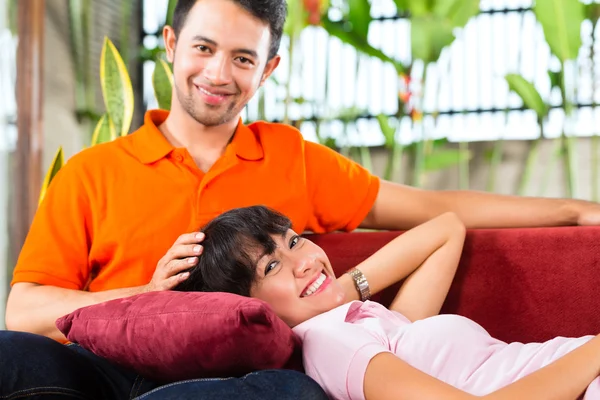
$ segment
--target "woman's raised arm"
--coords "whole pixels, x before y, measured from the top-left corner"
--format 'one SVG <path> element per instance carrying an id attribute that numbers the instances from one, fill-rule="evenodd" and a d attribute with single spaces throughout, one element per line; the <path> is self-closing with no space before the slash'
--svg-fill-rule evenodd
<path id="1" fill-rule="evenodd" d="M 357 266 L 364 274 L 370 286 L 371 293 L 376 293 L 408 277 L 389 309 L 400 312 L 412 321 L 438 314 L 452 282 L 458 265 L 465 237 L 465 227 L 455 214 L 445 213 L 404 233 L 387 244 L 362 263 Z M 339 280 L 346 292 L 346 298 L 350 301 L 359 299 L 352 278 L 345 274 Z"/>

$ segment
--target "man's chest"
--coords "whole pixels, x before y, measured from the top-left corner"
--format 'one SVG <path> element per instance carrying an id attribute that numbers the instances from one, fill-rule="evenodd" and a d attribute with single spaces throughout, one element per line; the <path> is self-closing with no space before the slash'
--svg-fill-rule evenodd
<path id="1" fill-rule="evenodd" d="M 98 279 L 104 274 L 112 274 L 111 280 L 122 274 L 136 275 L 141 284 L 150 277 L 158 261 L 172 245 L 179 235 L 199 230 L 214 217 L 230 209 L 260 204 L 265 205 L 285 214 L 293 221 L 294 228 L 303 231 L 308 220 L 310 209 L 304 185 L 292 176 L 274 173 L 269 180 L 260 174 L 244 173 L 240 171 L 236 174 L 224 174 L 208 179 L 206 175 L 200 176 L 182 172 L 178 175 L 157 173 L 151 179 L 130 174 L 122 177 L 118 185 L 102 197 L 102 202 L 92 219 L 90 261 L 96 267 Z"/>

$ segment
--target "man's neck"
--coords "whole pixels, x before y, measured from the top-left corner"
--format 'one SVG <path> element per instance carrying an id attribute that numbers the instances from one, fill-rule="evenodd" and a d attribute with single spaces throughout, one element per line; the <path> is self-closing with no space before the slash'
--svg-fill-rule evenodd
<path id="1" fill-rule="evenodd" d="M 224 152 L 234 133 L 238 123 L 238 118 L 221 125 L 208 127 L 199 123 L 182 109 L 173 109 L 165 121 L 159 128 L 167 140 L 175 147 L 185 147 L 195 161 L 198 167 L 205 172 L 213 165 Z"/>

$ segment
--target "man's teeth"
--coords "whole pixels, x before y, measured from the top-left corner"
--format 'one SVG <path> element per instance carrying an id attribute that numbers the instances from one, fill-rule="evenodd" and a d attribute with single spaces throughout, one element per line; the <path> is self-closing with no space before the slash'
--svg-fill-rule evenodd
<path id="1" fill-rule="evenodd" d="M 202 88 L 199 88 L 200 91 L 209 96 L 216 97 L 222 97 L 222 95 L 216 94 L 214 94 Z"/>
<path id="2" fill-rule="evenodd" d="M 308 289 L 302 294 L 302 297 L 306 297 L 311 295 L 316 291 L 317 291 L 322 284 L 326 279 L 326 275 L 322 273 L 321 273 L 319 277 L 314 283 L 310 285 Z"/>

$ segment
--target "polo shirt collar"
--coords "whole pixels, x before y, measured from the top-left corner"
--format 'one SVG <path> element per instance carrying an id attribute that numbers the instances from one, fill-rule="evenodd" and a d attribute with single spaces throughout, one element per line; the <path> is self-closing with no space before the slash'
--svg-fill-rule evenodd
<path id="1" fill-rule="evenodd" d="M 251 128 L 243 123 L 240 117 L 231 145 L 232 144 L 237 156 L 245 160 L 254 161 L 261 160 L 264 156 L 264 152 L 261 144 L 256 135 Z"/>
<path id="2" fill-rule="evenodd" d="M 166 119 L 170 112 L 163 110 L 151 110 L 145 113 L 144 124 L 140 130 L 132 135 L 138 159 L 145 164 L 151 164 L 167 156 L 174 148 L 164 136 L 158 128 Z"/>
<path id="3" fill-rule="evenodd" d="M 142 163 L 147 164 L 153 163 L 165 157 L 175 149 L 164 136 L 158 128 L 166 119 L 170 113 L 167 110 L 150 110 L 145 114 L 143 127 L 136 133 L 132 135 L 137 156 Z M 256 135 L 250 127 L 245 125 L 240 118 L 232 140 L 231 145 L 237 156 L 243 159 L 251 161 L 256 161 L 262 159 L 264 154 L 262 146 Z"/>

